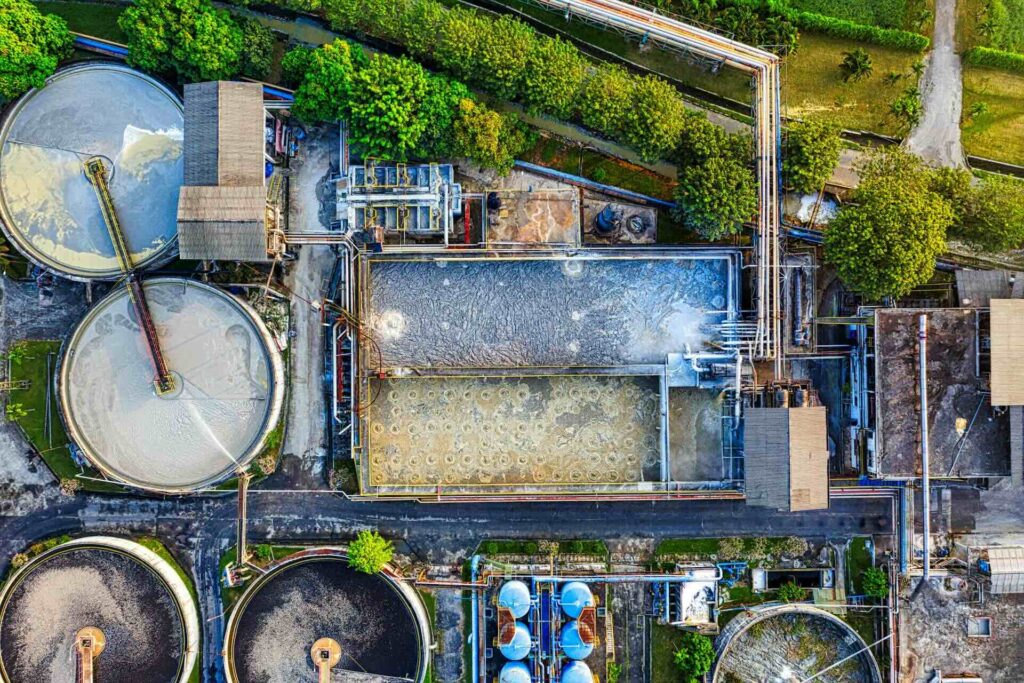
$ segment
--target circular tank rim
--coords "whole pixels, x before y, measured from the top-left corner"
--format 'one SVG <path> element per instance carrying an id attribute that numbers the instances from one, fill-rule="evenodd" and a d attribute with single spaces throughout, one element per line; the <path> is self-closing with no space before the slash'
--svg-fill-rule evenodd
<path id="1" fill-rule="evenodd" d="M 120 552 L 138 561 L 157 576 L 168 590 L 176 607 L 184 636 L 177 683 L 187 683 L 196 665 L 200 639 L 200 631 L 198 611 L 196 600 L 181 577 L 168 561 L 137 542 L 122 538 L 109 536 L 87 536 L 68 541 L 43 552 L 13 572 L 0 589 L 0 622 L 2 622 L 11 593 L 31 571 L 48 558 L 75 549 L 99 548 L 107 551 Z M 11 683 L 3 663 L 2 651 L 0 651 L 0 682 Z"/>
<path id="2" fill-rule="evenodd" d="M 68 408 L 67 380 L 68 365 L 65 361 L 74 348 L 87 324 L 93 320 L 102 303 L 116 296 L 126 296 L 124 288 L 115 288 L 91 307 L 62 343 L 54 375 L 55 390 L 59 400 L 59 411 L 66 433 L 91 464 L 106 477 L 116 482 L 144 491 L 172 495 L 193 493 L 215 485 L 241 472 L 230 466 L 225 467 L 222 471 L 203 480 L 182 486 L 165 486 L 124 476 L 105 464 L 102 458 L 83 445 L 85 441 Z M 285 380 L 283 360 L 276 341 L 258 313 L 246 302 L 221 288 L 185 277 L 161 276 L 144 279 L 141 284 L 182 283 L 187 287 L 196 287 L 212 291 L 236 308 L 250 321 L 264 345 L 270 369 L 271 391 L 270 410 L 257 437 L 238 460 L 238 464 L 246 468 L 263 449 L 269 435 L 281 419 L 284 398 Z"/>
<path id="3" fill-rule="evenodd" d="M 834 615 L 822 609 L 810 605 L 798 604 L 784 604 L 752 609 L 755 614 L 751 617 L 740 616 L 733 620 L 717 638 L 715 644 L 715 657 L 711 671 L 711 683 L 725 683 L 720 676 L 719 664 L 729 652 L 731 646 L 737 637 L 748 631 L 753 625 L 773 617 L 786 614 L 799 614 L 821 618 L 832 623 L 856 638 L 858 648 L 869 663 L 869 673 L 873 683 L 882 683 L 882 677 L 878 662 L 873 653 L 868 650 L 868 644 L 855 629 Z"/>
<path id="4" fill-rule="evenodd" d="M 232 608 L 224 629 L 224 647 L 222 653 L 226 680 L 230 683 L 240 683 L 235 670 L 234 653 L 238 623 L 249 602 L 263 587 L 279 574 L 296 565 L 325 559 L 340 560 L 348 560 L 346 548 L 324 546 L 300 551 L 270 565 L 262 575 L 257 578 L 248 586 Z M 416 683 L 424 683 L 429 664 L 429 660 L 432 647 L 430 622 L 420 596 L 404 582 L 400 580 L 398 574 L 389 566 L 385 566 L 378 574 L 398 592 L 412 613 L 416 626 L 417 638 L 420 644 L 419 660 Z"/>
<path id="5" fill-rule="evenodd" d="M 0 230 L 21 256 L 33 265 L 66 279 L 77 282 L 112 281 L 123 276 L 119 271 L 106 274 L 76 269 L 66 264 L 59 264 L 41 256 L 36 248 L 24 239 L 23 233 L 14 227 L 15 223 L 10 216 L 3 188 L 0 182 Z M 125 72 L 159 89 L 184 116 L 183 102 L 176 92 L 158 79 L 128 66 L 122 62 L 106 60 L 87 60 L 60 68 L 46 79 L 46 84 L 75 72 L 96 69 L 104 69 Z M 18 98 L 3 115 L 3 119 L 0 123 L 0 155 L 10 132 L 10 128 L 23 108 L 42 88 L 33 88 Z M 178 239 L 176 230 L 174 237 L 162 248 L 138 264 L 140 271 L 166 265 L 178 255 Z"/>

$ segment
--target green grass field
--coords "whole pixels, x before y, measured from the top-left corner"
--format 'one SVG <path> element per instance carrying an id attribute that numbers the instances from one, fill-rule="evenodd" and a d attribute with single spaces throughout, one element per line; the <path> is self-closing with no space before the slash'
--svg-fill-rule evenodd
<path id="1" fill-rule="evenodd" d="M 1024 164 L 1024 74 L 1014 74 L 990 68 L 964 65 L 963 109 L 965 118 L 962 130 L 964 147 L 969 154 L 1017 164 Z M 972 119 L 968 118 L 971 109 L 977 102 L 983 102 L 989 111 Z"/>
<path id="2" fill-rule="evenodd" d="M 813 114 L 827 114 L 846 128 L 895 135 L 901 133 L 899 122 L 889 113 L 889 104 L 907 88 L 917 83 L 917 77 L 913 72 L 913 64 L 921 58 L 919 54 L 899 49 L 870 45 L 862 45 L 850 40 L 807 33 L 802 33 L 798 52 L 786 59 L 783 69 L 783 103 L 785 115 L 797 118 Z M 873 75 L 856 82 L 844 82 L 839 67 L 844 52 L 850 52 L 862 46 L 872 58 Z M 885 76 L 891 73 L 900 74 L 900 79 L 889 83 Z"/>
<path id="3" fill-rule="evenodd" d="M 674 662 L 674 653 L 681 645 L 684 632 L 676 628 L 651 622 L 651 683 L 671 683 L 680 680 L 680 673 Z"/>
<path id="4" fill-rule="evenodd" d="M 81 33 L 122 43 L 126 42 L 126 37 L 117 24 L 117 19 L 124 7 L 120 5 L 53 0 L 38 0 L 33 3 L 43 12 L 55 14 L 64 18 L 68 24 L 70 30 Z"/>
<path id="5" fill-rule="evenodd" d="M 846 567 L 848 582 L 848 589 L 854 594 L 861 594 L 862 590 L 861 581 L 861 575 L 868 568 L 872 566 L 872 556 L 868 537 L 856 537 L 851 541 L 846 553 Z"/>
<path id="6" fill-rule="evenodd" d="M 53 340 L 30 340 L 17 343 L 25 348 L 24 358 L 20 364 L 12 364 L 11 380 L 28 379 L 31 386 L 26 390 L 15 390 L 8 396 L 8 403 L 21 405 L 26 415 L 15 419 L 33 447 L 58 479 L 75 478 L 82 472 L 72 459 L 68 447 L 70 441 L 63 427 L 56 399 L 52 392 L 53 376 L 61 343 Z M 104 492 L 122 492 L 123 488 L 115 484 L 87 479 L 79 479 L 81 487 L 85 491 Z M 101 476 L 94 470 L 88 469 L 83 473 L 91 478 Z M 47 414 L 49 414 L 50 430 L 46 430 Z M 51 390 L 47 402 L 48 386 Z"/>

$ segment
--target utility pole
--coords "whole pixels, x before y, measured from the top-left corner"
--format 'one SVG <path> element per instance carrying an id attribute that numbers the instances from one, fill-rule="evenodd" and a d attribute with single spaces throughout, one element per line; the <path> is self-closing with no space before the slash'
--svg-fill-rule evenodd
<path id="1" fill-rule="evenodd" d="M 921 445 L 922 467 L 922 500 L 923 522 L 923 552 L 924 556 L 923 573 L 923 582 L 928 582 L 930 571 L 930 487 L 929 454 L 928 409 L 927 384 L 927 315 L 922 313 L 919 317 L 919 376 Z"/>

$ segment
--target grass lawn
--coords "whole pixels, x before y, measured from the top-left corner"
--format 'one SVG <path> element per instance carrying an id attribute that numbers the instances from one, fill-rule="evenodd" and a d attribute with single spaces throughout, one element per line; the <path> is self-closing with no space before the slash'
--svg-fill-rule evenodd
<path id="1" fill-rule="evenodd" d="M 846 552 L 846 569 L 849 584 L 848 588 L 854 594 L 862 594 L 861 577 L 862 573 L 873 564 L 869 537 L 860 536 L 852 539 Z"/>
<path id="2" fill-rule="evenodd" d="M 984 102 L 990 111 L 971 120 L 965 120 L 963 127 L 963 143 L 968 154 L 1024 165 L 1024 74 L 1015 74 L 992 68 L 964 65 L 963 110 L 966 116 L 976 102 Z"/>
<path id="3" fill-rule="evenodd" d="M 489 555 L 508 554 L 517 554 L 530 555 L 542 552 L 540 542 L 536 540 L 513 540 L 495 539 L 481 542 L 478 547 L 477 552 Z M 583 539 L 585 540 L 577 540 L 559 541 L 557 551 L 560 554 L 591 555 L 607 556 L 608 550 L 604 540 Z"/>
<path id="4" fill-rule="evenodd" d="M 38 0 L 33 3 L 43 12 L 55 14 L 64 18 L 68 24 L 70 30 L 81 33 L 121 43 L 125 43 L 127 39 L 124 33 L 117 25 L 117 19 L 124 7 L 120 5 L 116 5 L 82 2 L 67 2 L 55 0 Z"/>
<path id="5" fill-rule="evenodd" d="M 11 380 L 27 379 L 31 383 L 29 389 L 12 391 L 8 398 L 8 403 L 22 405 L 27 415 L 15 419 L 33 447 L 58 479 L 74 478 L 81 474 L 99 478 L 99 472 L 88 468 L 83 472 L 73 460 L 68 449 L 70 441 L 63 427 L 56 399 L 51 390 L 48 404 L 47 399 L 47 389 L 52 386 L 53 376 L 61 343 L 53 340 L 28 340 L 17 343 L 25 348 L 25 356 L 20 364 L 12 364 Z M 80 479 L 81 488 L 86 491 L 103 492 L 123 492 L 123 488 L 113 483 Z M 47 413 L 49 413 L 50 433 L 46 432 Z M 51 353 L 50 372 L 47 372 L 47 361 Z"/>
<path id="6" fill-rule="evenodd" d="M 655 623 L 651 621 L 651 683 L 673 683 L 680 680 L 680 673 L 674 662 L 674 653 L 681 645 L 684 632 L 679 629 Z"/>
<path id="7" fill-rule="evenodd" d="M 987 39 L 981 33 L 981 24 L 984 18 L 987 0 L 957 0 L 956 9 L 956 43 L 958 51 L 962 52 L 973 47 L 987 44 Z"/>
<path id="8" fill-rule="evenodd" d="M 699 538 L 697 539 L 668 539 L 662 541 L 657 545 L 655 553 L 658 555 L 713 555 L 717 553 L 719 546 L 719 539 L 715 538 Z"/>
<path id="9" fill-rule="evenodd" d="M 912 69 L 913 64 L 922 58 L 919 53 L 874 45 L 865 45 L 850 40 L 809 33 L 801 33 L 799 50 L 785 60 L 783 68 L 783 114 L 797 118 L 816 113 L 827 114 L 849 129 L 870 131 L 892 135 L 904 134 L 898 121 L 889 111 L 889 104 L 907 88 L 916 85 L 917 78 Z M 872 58 L 873 75 L 857 82 L 844 82 L 839 67 L 843 53 L 852 51 L 862 46 Z M 892 72 L 905 76 L 893 83 L 888 83 L 885 77 Z"/>

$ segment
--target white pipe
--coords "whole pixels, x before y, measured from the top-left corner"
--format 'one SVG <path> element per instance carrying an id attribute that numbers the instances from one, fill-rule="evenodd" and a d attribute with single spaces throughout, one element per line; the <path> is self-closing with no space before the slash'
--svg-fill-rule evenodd
<path id="1" fill-rule="evenodd" d="M 929 578 L 930 558 L 930 487 L 929 454 L 928 411 L 927 386 L 927 315 L 922 313 L 919 317 L 919 382 L 921 421 L 922 493 L 923 527 L 923 551 L 924 555 L 923 576 L 923 581 L 927 582 Z"/>

